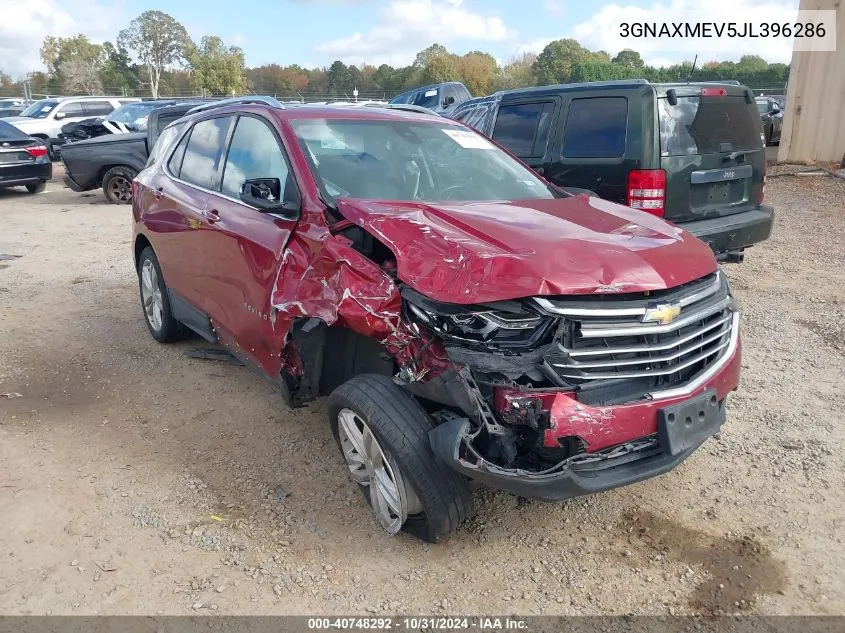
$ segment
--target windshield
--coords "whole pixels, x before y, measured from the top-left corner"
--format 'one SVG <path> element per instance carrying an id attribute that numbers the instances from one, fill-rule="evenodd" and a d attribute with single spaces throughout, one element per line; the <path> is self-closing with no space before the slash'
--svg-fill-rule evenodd
<path id="1" fill-rule="evenodd" d="M 428 89 L 430 90 L 421 91 L 417 93 L 412 103 L 415 105 L 425 107 L 431 109 L 437 108 L 440 104 L 439 93 L 438 89 Z"/>
<path id="2" fill-rule="evenodd" d="M 157 107 L 161 107 L 161 103 L 145 103 L 141 102 L 122 106 L 114 110 L 107 118 L 108 121 L 122 123 L 138 129 L 146 129 L 147 121 L 150 112 Z"/>
<path id="3" fill-rule="evenodd" d="M 732 152 L 738 150 L 757 149 L 761 147 L 759 114 L 741 97 L 692 97 L 678 97 L 677 105 L 671 105 L 666 98 L 658 99 L 661 151 L 661 156 L 695 155 Z"/>
<path id="4" fill-rule="evenodd" d="M 20 116 L 34 118 L 46 118 L 51 111 L 57 106 L 59 102 L 55 100 L 41 100 L 34 103 L 21 112 Z"/>
<path id="5" fill-rule="evenodd" d="M 304 119 L 290 122 L 304 150 L 310 156 L 315 179 L 332 199 L 345 197 L 384 200 L 432 202 L 450 200 L 474 201 L 531 199 L 556 197 L 542 180 L 531 171 L 477 133 L 465 128 L 450 125 L 390 120 Z"/>

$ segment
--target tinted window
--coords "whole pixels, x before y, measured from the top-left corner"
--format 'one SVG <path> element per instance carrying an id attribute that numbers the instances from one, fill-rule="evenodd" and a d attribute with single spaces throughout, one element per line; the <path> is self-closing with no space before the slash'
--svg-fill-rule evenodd
<path id="1" fill-rule="evenodd" d="M 51 111 L 56 108 L 59 102 L 55 100 L 41 100 L 32 104 L 23 111 L 20 116 L 34 118 L 46 118 Z"/>
<path id="2" fill-rule="evenodd" d="M 60 104 L 57 110 L 62 113 L 69 117 L 78 117 L 86 115 L 82 102 L 73 102 L 75 103 Z"/>
<path id="3" fill-rule="evenodd" d="M 440 99 L 440 90 L 437 88 L 428 88 L 430 89 L 421 90 L 415 94 L 412 103 L 414 105 L 434 109 L 438 107 L 441 102 Z"/>
<path id="4" fill-rule="evenodd" d="M 84 103 L 85 112 L 89 115 L 94 116 L 100 116 L 107 115 L 114 110 L 113 106 L 107 101 L 93 101 Z"/>
<path id="5" fill-rule="evenodd" d="M 278 178 L 284 189 L 288 176 L 288 168 L 281 149 L 275 136 L 268 126 L 257 118 L 241 116 L 238 121 L 231 143 L 226 162 L 222 184 L 222 192 L 237 199 L 245 180 L 257 178 Z"/>
<path id="6" fill-rule="evenodd" d="M 569 158 L 592 158 L 619 157 L 624 155 L 627 131 L 627 99 L 620 97 L 600 97 L 596 98 L 573 99 L 570 105 L 565 127 L 562 156 Z"/>
<path id="7" fill-rule="evenodd" d="M 190 133 L 187 133 L 181 140 L 168 162 L 168 169 L 175 177 L 180 177 L 182 163 L 188 141 L 190 137 Z"/>
<path id="8" fill-rule="evenodd" d="M 544 156 L 548 140 L 551 115 L 554 107 L 552 103 L 533 103 L 504 106 L 500 107 L 493 133 L 493 138 L 518 156 Z"/>
<path id="9" fill-rule="evenodd" d="M 660 129 L 661 155 L 693 155 L 715 153 L 725 153 L 737 150 L 755 149 L 761 147 L 759 113 L 755 106 L 746 103 L 743 97 L 695 97 L 679 97 L 677 105 L 671 106 L 665 98 L 658 99 L 658 110 Z"/>
<path id="10" fill-rule="evenodd" d="M 146 166 L 148 167 L 156 163 L 183 129 L 184 125 L 180 124 L 166 129 L 156 140 L 150 152 Z M 181 163 L 181 156 L 179 160 Z"/>
<path id="11" fill-rule="evenodd" d="M 211 183 L 213 174 L 225 140 L 231 117 L 221 117 L 201 121 L 193 127 L 186 149 L 179 174 L 181 179 L 203 187 L 209 187 Z"/>

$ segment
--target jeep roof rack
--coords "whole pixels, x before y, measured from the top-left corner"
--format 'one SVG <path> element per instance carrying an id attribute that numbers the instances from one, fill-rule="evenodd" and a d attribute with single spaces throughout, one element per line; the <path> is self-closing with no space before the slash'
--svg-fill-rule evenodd
<path id="1" fill-rule="evenodd" d="M 261 104 L 268 105 L 275 108 L 281 109 L 285 109 L 285 106 L 275 98 L 268 96 L 255 95 L 251 96 L 234 97 L 211 102 L 194 107 L 185 114 L 188 115 L 230 105 L 241 104 Z"/>

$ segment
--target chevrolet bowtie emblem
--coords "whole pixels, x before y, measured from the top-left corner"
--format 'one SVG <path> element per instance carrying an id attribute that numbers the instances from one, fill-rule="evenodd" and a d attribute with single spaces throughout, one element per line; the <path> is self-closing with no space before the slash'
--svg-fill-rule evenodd
<path id="1" fill-rule="evenodd" d="M 648 308 L 643 318 L 643 322 L 648 323 L 657 323 L 664 325 L 671 323 L 677 318 L 681 311 L 681 306 L 676 303 L 666 303 L 654 305 Z"/>

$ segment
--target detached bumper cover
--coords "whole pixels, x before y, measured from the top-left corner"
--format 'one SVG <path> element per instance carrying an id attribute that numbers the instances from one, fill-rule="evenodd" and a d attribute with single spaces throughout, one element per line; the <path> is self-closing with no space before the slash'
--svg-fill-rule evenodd
<path id="1" fill-rule="evenodd" d="M 455 470 L 471 479 L 523 497 L 554 501 L 598 492 L 633 483 L 668 472 L 694 452 L 702 442 L 674 455 L 669 454 L 660 443 L 658 421 L 662 409 L 687 402 L 711 390 L 722 404 L 725 397 L 738 386 L 741 361 L 741 349 L 737 328 L 731 347 L 721 362 L 688 386 L 651 394 L 651 399 L 614 406 L 592 407 L 578 403 L 571 393 L 558 393 L 550 409 L 550 429 L 546 431 L 545 446 L 552 446 L 561 438 L 576 436 L 586 441 L 588 452 L 572 457 L 543 472 L 537 472 L 501 467 L 476 455 L 468 445 L 472 431 L 469 420 L 464 418 L 455 419 L 434 428 L 428 435 L 434 455 Z"/>
<path id="2" fill-rule="evenodd" d="M 770 237 L 774 218 L 774 211 L 772 207 L 760 206 L 759 208 L 728 216 L 677 224 L 681 228 L 691 233 L 709 245 L 716 254 L 742 249 L 766 240 Z"/>

